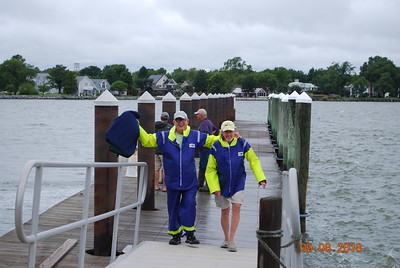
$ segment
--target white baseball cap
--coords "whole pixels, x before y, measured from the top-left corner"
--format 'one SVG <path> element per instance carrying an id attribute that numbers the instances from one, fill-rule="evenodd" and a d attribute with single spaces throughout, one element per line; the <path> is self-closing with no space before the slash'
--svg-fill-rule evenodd
<path id="1" fill-rule="evenodd" d="M 177 111 L 174 115 L 174 120 L 178 119 L 176 118 L 188 119 L 188 118 L 187 114 L 183 111 Z"/>
<path id="2" fill-rule="evenodd" d="M 232 121 L 226 120 L 228 121 L 224 121 L 221 125 L 221 131 L 235 131 L 236 127 L 234 123 Z"/>

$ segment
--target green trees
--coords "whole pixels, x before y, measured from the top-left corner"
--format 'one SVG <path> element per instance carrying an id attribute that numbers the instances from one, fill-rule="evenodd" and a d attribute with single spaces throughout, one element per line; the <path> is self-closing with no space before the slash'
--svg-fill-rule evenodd
<path id="1" fill-rule="evenodd" d="M 96 79 L 101 79 L 102 77 L 102 71 L 99 67 L 95 66 L 89 66 L 79 71 L 79 75 L 82 76 L 88 76 L 89 78 Z"/>
<path id="2" fill-rule="evenodd" d="M 164 74 L 168 77 L 174 79 L 178 85 L 186 81 L 191 85 L 183 89 L 191 93 L 195 91 L 199 93 L 229 93 L 237 85 L 241 86 L 244 92 L 251 93 L 257 88 L 262 88 L 269 93 L 290 93 L 294 88 L 288 88 L 288 84 L 296 79 L 305 83 L 311 83 L 317 86 L 318 90 L 312 93 L 335 94 L 349 97 L 350 91 L 353 96 L 360 96 L 365 92 L 367 87 L 378 96 L 384 96 L 388 91 L 392 97 L 400 95 L 400 69 L 392 61 L 385 57 L 376 56 L 370 58 L 360 68 L 360 73 L 356 75 L 354 66 L 347 61 L 340 63 L 333 63 L 326 68 L 311 68 L 307 73 L 282 67 L 260 71 L 256 71 L 240 57 L 234 57 L 224 62 L 222 68 L 208 71 L 194 68 L 187 69 L 177 68 L 169 74 L 165 68 L 150 69 L 143 66 L 136 72 L 131 73 L 127 67 L 123 64 L 106 65 L 103 69 L 95 66 L 89 66 L 81 70 L 79 74 L 93 79 L 104 78 L 113 86 L 113 90 L 121 91 L 125 89 L 130 96 L 136 94 L 136 89 L 145 90 L 150 90 L 152 81 L 148 79 L 150 75 L 159 74 Z M 40 70 L 28 64 L 21 55 L 15 55 L 0 65 L 0 91 L 7 91 L 11 94 L 33 94 L 32 87 L 25 83 L 33 84 L 33 79 Z M 49 73 L 50 84 L 36 84 L 36 90 L 44 94 L 52 86 L 66 94 L 76 94 L 77 90 L 76 76 L 78 73 L 70 71 L 62 64 L 44 71 Z"/>
<path id="3" fill-rule="evenodd" d="M 128 89 L 132 89 L 133 83 L 132 75 L 124 64 L 115 64 L 113 65 L 108 65 L 104 67 L 103 72 L 103 78 L 106 78 L 110 84 L 111 84 L 117 81 L 121 81 L 125 82 L 128 86 Z"/>
<path id="4" fill-rule="evenodd" d="M 34 67 L 26 63 L 25 60 L 21 55 L 17 54 L 10 59 L 3 62 L 0 66 L 0 89 L 4 89 L 11 93 L 16 94 L 19 90 L 21 85 L 31 80 L 38 71 L 37 69 L 34 69 Z"/>
<path id="5" fill-rule="evenodd" d="M 208 80 L 208 84 L 207 91 L 210 93 L 216 94 L 217 93 L 229 93 L 230 91 L 230 87 L 225 73 L 220 71 L 212 72 Z"/>
<path id="6" fill-rule="evenodd" d="M 60 95 L 62 93 L 62 89 L 64 89 L 64 94 L 75 94 L 77 90 L 76 75 L 76 73 L 68 70 L 66 69 L 68 68 L 62 65 L 56 65 L 55 67 L 47 70 L 49 74 L 49 78 L 51 85 L 58 89 Z"/>
<path id="7" fill-rule="evenodd" d="M 208 88 L 208 75 L 206 71 L 205 70 L 201 70 L 195 71 L 195 69 L 191 69 L 192 72 L 194 72 L 194 76 L 192 82 L 193 80 L 193 87 L 194 91 L 206 93 Z"/>
<path id="8" fill-rule="evenodd" d="M 395 66 L 393 62 L 385 57 L 376 56 L 374 57 L 369 57 L 368 62 L 365 62 L 360 68 L 360 75 L 364 76 L 368 80 L 370 89 L 370 93 L 374 90 L 379 94 L 377 95 L 384 96 L 385 92 L 389 92 L 391 96 L 397 96 L 397 91 L 400 87 L 400 68 Z"/>
<path id="9" fill-rule="evenodd" d="M 133 81 L 133 86 L 134 84 L 135 89 L 138 88 L 145 90 L 149 90 L 149 89 L 151 85 L 151 80 L 147 78 L 150 76 L 149 73 L 148 69 L 146 67 L 142 66 L 139 70 L 139 71 L 134 73 L 132 77 Z"/>
<path id="10" fill-rule="evenodd" d="M 115 81 L 115 82 L 111 84 L 111 90 L 114 91 L 118 91 L 120 95 L 125 91 L 128 89 L 128 84 L 124 82 L 119 80 L 120 81 Z"/>

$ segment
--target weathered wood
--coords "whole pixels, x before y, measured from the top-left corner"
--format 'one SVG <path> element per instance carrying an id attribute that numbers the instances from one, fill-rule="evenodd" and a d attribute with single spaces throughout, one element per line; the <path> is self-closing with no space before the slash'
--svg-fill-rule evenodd
<path id="1" fill-rule="evenodd" d="M 269 134 L 264 123 L 236 121 L 240 133 L 251 145 L 261 162 L 268 180 L 267 189 L 258 189 L 254 176 L 248 166 L 245 196 L 241 212 L 241 220 L 235 237 L 235 241 L 239 251 L 243 248 L 257 249 L 257 240 L 255 232 L 258 228 L 258 221 L 259 201 L 262 197 L 279 195 L 280 175 L 274 156 L 273 148 L 269 141 Z M 213 196 L 206 193 L 198 193 L 197 199 L 196 236 L 202 244 L 212 245 L 218 248 L 223 239 L 223 234 L 220 224 L 220 209 L 216 207 Z M 168 219 L 166 204 L 166 192 L 155 191 L 155 202 L 156 210 L 142 211 L 139 236 L 139 243 L 143 241 L 156 241 L 168 243 L 170 237 L 167 233 Z M 40 215 L 40 230 L 48 229 L 81 219 L 83 194 L 80 192 L 75 195 L 54 206 Z M 11 231 L 0 238 L 0 252 L 1 266 L 17 268 L 27 267 L 28 256 L 27 258 L 28 245 L 20 242 L 17 237 L 15 231 Z M 67 239 L 79 239 L 81 229 L 77 228 L 50 238 L 38 241 L 37 252 L 37 266 L 41 263 Z M 118 236 L 118 251 L 133 243 L 133 232 L 135 225 L 136 210 L 131 210 L 121 215 Z M 137 199 L 136 192 L 137 178 L 129 177 L 124 177 L 122 191 L 122 206 Z M 79 247 L 75 247 L 58 263 L 57 267 L 75 268 L 78 264 Z M 108 265 L 110 256 L 96 256 L 85 254 L 85 267 L 104 267 Z M 89 224 L 87 238 L 87 250 L 94 243 L 93 234 L 93 224 Z M 93 188 L 91 192 L 90 210 L 89 215 L 93 215 Z M 24 225 L 28 231 L 29 222 Z"/>
<path id="2" fill-rule="evenodd" d="M 116 154 L 109 151 L 109 145 L 104 138 L 109 127 L 113 121 L 118 115 L 118 104 L 116 99 L 109 93 L 116 101 L 116 104 L 112 105 L 102 105 L 95 101 L 95 127 L 95 152 L 94 158 L 96 162 L 118 162 L 118 157 Z M 116 184 L 118 171 L 117 168 L 95 168 L 94 182 L 95 188 L 95 199 L 94 214 L 99 215 L 112 210 L 115 204 Z M 94 240 L 94 254 L 101 256 L 109 256 L 111 253 L 112 233 L 113 225 L 113 217 L 96 222 L 94 225 L 95 227 Z M 105 92 L 97 99 L 101 99 Z"/>
<path id="3" fill-rule="evenodd" d="M 270 237 L 265 238 L 264 241 L 267 245 L 275 254 L 278 259 L 280 258 L 280 237 L 272 237 L 273 233 L 281 230 L 282 206 L 282 197 L 268 197 L 260 199 L 259 223 L 260 221 L 259 228 L 260 231 L 266 231 L 270 233 Z M 258 259 L 257 263 L 259 268 L 279 268 L 280 266 L 279 262 L 266 250 L 260 241 L 258 244 Z"/>
<path id="4" fill-rule="evenodd" d="M 148 167 L 148 182 L 146 192 L 146 197 L 142 207 L 143 210 L 155 210 L 154 192 L 155 156 L 155 148 L 144 148 L 139 141 L 138 156 L 138 162 L 146 162 Z M 142 119 L 140 123 L 143 128 L 149 133 L 155 133 L 155 99 L 146 91 L 138 100 L 138 111 L 142 118 L 146 118 L 146 120 Z"/>
<path id="5" fill-rule="evenodd" d="M 55 266 L 77 243 L 79 241 L 76 239 L 68 239 L 54 252 L 42 263 L 39 266 L 39 268 L 51 268 Z"/>
<path id="6" fill-rule="evenodd" d="M 309 163 L 310 141 L 311 117 L 311 103 L 296 103 L 296 131 L 298 138 L 296 141 L 296 146 L 295 146 L 298 150 L 298 156 L 296 159 L 294 167 L 297 169 L 298 177 L 298 186 L 299 196 L 300 214 L 306 215 L 306 202 L 307 188 L 309 173 Z M 306 232 L 306 221 L 305 217 L 301 217 L 300 221 L 301 227 L 301 232 L 304 233 Z"/>

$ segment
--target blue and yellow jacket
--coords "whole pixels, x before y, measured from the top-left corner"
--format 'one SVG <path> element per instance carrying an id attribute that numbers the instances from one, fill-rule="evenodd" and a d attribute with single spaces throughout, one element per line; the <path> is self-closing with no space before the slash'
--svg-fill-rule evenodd
<path id="1" fill-rule="evenodd" d="M 165 174 L 165 180 L 167 188 L 173 190 L 186 190 L 194 187 L 198 187 L 198 182 L 196 173 L 195 158 L 195 151 L 200 148 L 203 147 L 211 148 L 212 144 L 219 138 L 217 136 L 209 135 L 196 130 L 191 130 L 189 125 L 183 133 L 182 147 L 180 148 L 176 140 L 175 129 L 177 128 L 173 127 L 167 131 L 158 132 L 153 134 L 148 134 L 141 126 L 139 139 L 144 147 L 159 147 L 163 154 L 163 162 Z"/>
<path id="2" fill-rule="evenodd" d="M 241 190 L 244 190 L 246 177 L 244 158 L 248 161 L 258 183 L 266 179 L 259 160 L 250 146 L 244 138 L 236 138 L 229 144 L 220 137 L 218 141 L 215 142 L 211 150 L 211 153 L 208 162 L 205 177 L 206 175 L 207 184 L 211 194 L 217 191 L 221 191 L 221 193 L 224 197 L 228 198 L 232 196 L 237 192 Z"/>

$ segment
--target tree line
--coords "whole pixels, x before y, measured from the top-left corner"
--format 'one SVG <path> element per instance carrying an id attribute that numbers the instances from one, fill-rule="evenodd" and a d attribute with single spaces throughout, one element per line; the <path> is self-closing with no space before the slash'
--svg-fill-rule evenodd
<path id="1" fill-rule="evenodd" d="M 329 67 L 316 69 L 312 68 L 306 73 L 296 70 L 278 67 L 257 72 L 240 57 L 235 57 L 226 61 L 220 69 L 209 71 L 194 68 L 186 69 L 178 68 L 169 74 L 165 68 L 153 69 L 142 66 L 139 70 L 132 72 L 123 64 L 106 65 L 103 69 L 96 66 L 89 66 L 76 72 L 68 70 L 66 66 L 60 65 L 42 71 L 38 68 L 27 63 L 21 55 L 15 55 L 0 64 L 0 91 L 5 91 L 9 94 L 19 94 L 24 95 L 44 93 L 51 88 L 63 89 L 63 94 L 76 94 L 77 90 L 76 76 L 87 76 L 93 79 L 107 79 L 111 86 L 111 90 L 122 91 L 127 91 L 128 95 L 136 95 L 145 90 L 151 91 L 151 81 L 148 76 L 163 74 L 175 80 L 179 85 L 185 81 L 189 82 L 190 86 L 181 89 L 189 93 L 195 92 L 214 93 L 230 93 L 236 85 L 241 87 L 244 93 L 252 93 L 257 88 L 262 88 L 269 93 L 289 93 L 294 90 L 301 91 L 297 88 L 289 88 L 288 84 L 296 79 L 304 83 L 312 83 L 319 88 L 312 93 L 345 96 L 349 96 L 348 86 L 352 86 L 352 95 L 361 96 L 368 88 L 372 88 L 377 96 L 383 96 L 388 92 L 393 97 L 399 95 L 400 85 L 400 69 L 389 58 L 378 56 L 370 57 L 361 67 L 358 75 L 355 71 L 355 66 L 348 62 L 338 63 L 332 63 Z M 40 85 L 37 90 L 34 86 L 32 80 L 40 72 L 49 73 L 49 83 Z"/>

